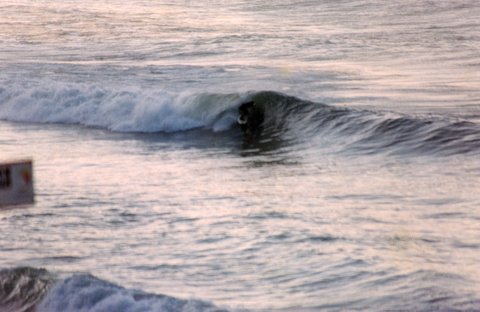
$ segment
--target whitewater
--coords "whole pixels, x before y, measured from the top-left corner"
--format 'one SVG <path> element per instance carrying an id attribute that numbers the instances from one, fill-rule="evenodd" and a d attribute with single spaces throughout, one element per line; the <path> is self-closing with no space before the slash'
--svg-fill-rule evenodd
<path id="1" fill-rule="evenodd" d="M 0 162 L 15 159 L 33 159 L 36 202 L 28 207 L 0 207 L 0 311 L 89 311 L 480 311 L 480 29 L 478 0 L 386 2 L 377 0 L 319 1 L 297 0 L 250 1 L 88 0 L 4 0 L 0 2 Z M 244 133 L 237 124 L 239 105 L 252 100 L 264 110 L 264 122 L 254 133 Z"/>

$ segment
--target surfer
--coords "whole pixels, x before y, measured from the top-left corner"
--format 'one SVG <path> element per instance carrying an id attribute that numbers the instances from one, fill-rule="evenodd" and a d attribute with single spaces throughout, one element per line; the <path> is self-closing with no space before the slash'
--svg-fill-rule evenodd
<path id="1" fill-rule="evenodd" d="M 241 104 L 238 110 L 239 116 L 237 120 L 238 123 L 243 131 L 246 131 L 248 127 L 249 117 L 255 103 L 253 101 L 249 101 Z"/>
<path id="2" fill-rule="evenodd" d="M 262 128 L 261 126 L 264 120 L 264 113 L 263 106 L 259 105 L 253 101 L 249 101 L 243 103 L 239 106 L 238 111 L 239 116 L 238 117 L 237 122 L 240 126 L 243 132 L 251 134 L 256 133 L 260 133 Z"/>

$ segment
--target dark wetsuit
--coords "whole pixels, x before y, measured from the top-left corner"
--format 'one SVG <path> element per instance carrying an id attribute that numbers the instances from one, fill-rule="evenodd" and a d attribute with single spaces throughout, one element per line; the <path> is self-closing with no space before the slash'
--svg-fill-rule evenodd
<path id="1" fill-rule="evenodd" d="M 264 114 L 263 110 L 258 107 L 253 101 L 249 101 L 241 104 L 238 109 L 239 116 L 237 121 L 241 128 L 245 132 L 254 132 L 258 131 L 259 126 L 263 123 L 264 118 Z"/>

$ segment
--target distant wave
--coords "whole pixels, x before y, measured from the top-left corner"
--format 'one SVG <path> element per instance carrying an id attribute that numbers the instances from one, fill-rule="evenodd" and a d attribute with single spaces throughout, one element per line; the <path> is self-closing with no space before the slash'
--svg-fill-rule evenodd
<path id="1" fill-rule="evenodd" d="M 200 312 L 226 311 L 218 308 L 209 303 L 198 300 L 185 300 L 163 295 L 150 294 L 140 291 L 127 289 L 98 278 L 89 274 L 79 274 L 62 279 L 56 280 L 52 274 L 46 270 L 28 267 L 19 267 L 21 268 L 5 269 L 0 271 L 0 311 L 5 312 L 50 312 L 81 311 L 87 312 L 106 311 L 126 312 L 135 311 L 171 311 L 179 312 L 183 311 Z"/>
<path id="2" fill-rule="evenodd" d="M 198 129 L 209 129 L 215 132 L 219 132 L 230 129 L 236 124 L 237 109 L 242 101 L 253 100 L 266 112 L 262 133 L 262 138 L 275 138 L 287 144 L 307 143 L 312 146 L 354 153 L 387 153 L 392 154 L 415 153 L 440 154 L 444 155 L 480 153 L 480 125 L 463 120 L 426 116 L 411 116 L 388 112 L 379 112 L 326 105 L 271 91 L 266 91 L 224 94 L 212 93 L 193 94 L 189 93 L 173 94 L 167 92 L 138 89 L 120 90 L 106 90 L 98 87 L 78 84 L 53 84 L 28 87 L 0 88 L 0 119 L 25 122 L 77 124 L 121 132 L 145 132 L 149 133 L 162 132 L 170 133 Z"/>

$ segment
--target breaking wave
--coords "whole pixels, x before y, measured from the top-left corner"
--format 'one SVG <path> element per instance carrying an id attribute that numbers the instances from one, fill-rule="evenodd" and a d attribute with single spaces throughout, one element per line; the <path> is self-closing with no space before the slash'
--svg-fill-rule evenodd
<path id="1" fill-rule="evenodd" d="M 19 267 L 21 268 L 5 269 L 0 271 L 0 310 L 4 312 L 48 312 L 81 311 L 87 312 L 114 311 L 120 312 L 125 311 L 164 311 L 215 312 L 224 311 L 207 302 L 199 300 L 184 300 L 165 295 L 150 294 L 137 290 L 127 289 L 101 279 L 89 274 L 78 274 L 62 279 L 56 279 L 54 275 L 46 270 L 28 267 Z"/>
<path id="2" fill-rule="evenodd" d="M 106 90 L 99 87 L 75 84 L 53 84 L 49 86 L 17 87 L 8 89 L 0 87 L 0 119 L 25 122 L 77 124 L 123 132 L 175 132 L 204 127 L 219 131 L 229 128 L 235 121 L 236 117 L 233 108 L 240 100 L 237 95 L 204 94 L 196 95 L 186 94 L 174 95 L 168 92 L 135 89 L 121 90 Z"/>
<path id="3" fill-rule="evenodd" d="M 305 100 L 277 92 L 267 91 L 223 94 L 213 93 L 190 93 L 174 94 L 164 91 L 156 91 L 139 89 L 121 90 L 106 90 L 98 87 L 74 84 L 53 85 L 49 86 L 0 88 L 0 119 L 23 122 L 75 124 L 121 132 L 171 133 L 197 129 L 208 129 L 218 133 L 235 127 L 238 107 L 243 101 L 252 100 L 264 110 L 265 119 L 261 135 L 265 139 L 274 137 L 293 144 L 308 142 L 309 146 L 328 147 L 336 151 L 347 151 L 355 153 L 379 153 L 400 154 L 404 153 L 465 154 L 480 152 L 480 125 L 469 121 L 443 117 L 421 116 L 412 116 L 389 112 L 381 112 L 332 106 Z"/>

